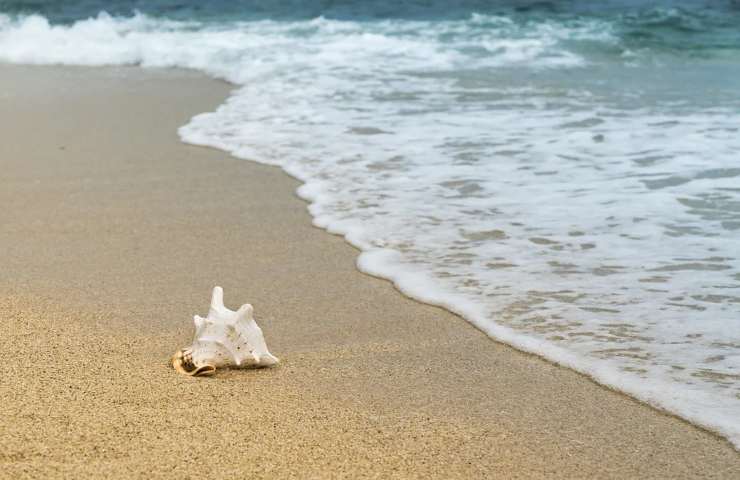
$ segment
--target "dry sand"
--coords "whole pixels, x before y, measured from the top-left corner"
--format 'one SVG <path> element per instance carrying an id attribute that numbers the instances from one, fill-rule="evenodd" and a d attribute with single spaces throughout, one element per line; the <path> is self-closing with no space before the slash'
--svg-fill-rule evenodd
<path id="1" fill-rule="evenodd" d="M 0 68 L 0 322 L 0 363 L 0 478 L 314 478 L 325 477 L 432 478 L 740 478 L 740 455 L 724 440 L 598 385 L 583 376 L 493 341 L 456 316 L 402 297 L 389 283 L 360 274 L 353 267 L 357 252 L 340 239 L 313 227 L 305 205 L 293 193 L 298 184 L 279 170 L 235 159 L 222 152 L 180 144 L 175 130 L 193 114 L 214 108 L 228 94 L 229 86 L 189 72 L 4 66 Z M 192 314 L 205 312 L 213 285 L 225 287 L 227 305 L 252 302 L 271 349 L 284 363 L 272 370 L 226 371 L 209 380 L 178 376 L 167 364 L 171 353 L 189 342 Z"/>

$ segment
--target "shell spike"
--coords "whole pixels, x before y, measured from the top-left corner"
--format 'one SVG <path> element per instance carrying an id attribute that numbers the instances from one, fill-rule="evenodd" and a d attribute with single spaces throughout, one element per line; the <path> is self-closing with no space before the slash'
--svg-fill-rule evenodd
<path id="1" fill-rule="evenodd" d="M 267 353 L 263 353 L 260 357 L 260 363 L 263 365 L 267 366 L 276 365 L 279 361 L 279 359 L 268 352 Z"/>
<path id="2" fill-rule="evenodd" d="M 197 315 L 195 315 L 193 319 L 194 319 L 195 329 L 195 337 L 193 338 L 197 338 L 200 334 L 206 327 L 206 319 L 203 318 Z"/>
<path id="3" fill-rule="evenodd" d="M 219 285 L 213 288 L 211 303 L 210 308 L 216 311 L 222 311 L 225 307 L 223 299 L 223 290 Z"/>
<path id="4" fill-rule="evenodd" d="M 251 304 L 243 304 L 236 313 L 237 320 L 253 320 L 253 308 Z"/>

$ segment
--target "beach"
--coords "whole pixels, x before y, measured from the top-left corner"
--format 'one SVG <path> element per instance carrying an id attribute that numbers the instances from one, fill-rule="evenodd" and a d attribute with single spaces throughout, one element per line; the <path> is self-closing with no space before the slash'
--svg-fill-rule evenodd
<path id="1" fill-rule="evenodd" d="M 389 282 L 362 274 L 354 267 L 358 252 L 341 239 L 313 226 L 305 204 L 294 192 L 300 184 L 279 169 L 233 158 L 221 151 L 181 144 L 176 131 L 194 115 L 215 109 L 227 96 L 232 86 L 189 71 L 155 69 L 0 66 L 0 122 L 4 134 L 0 154 L 0 319 L 3 325 L 0 356 L 4 371 L 0 388 L 0 478 L 621 478 L 738 478 L 740 456 L 726 440 L 598 384 L 583 375 L 498 343 L 450 312 L 405 298 Z M 169 364 L 170 355 L 191 341 L 193 314 L 205 315 L 213 286 L 223 286 L 227 307 L 251 302 L 271 350 L 282 362 L 274 369 L 220 371 L 214 378 L 191 378 L 175 374 Z"/>

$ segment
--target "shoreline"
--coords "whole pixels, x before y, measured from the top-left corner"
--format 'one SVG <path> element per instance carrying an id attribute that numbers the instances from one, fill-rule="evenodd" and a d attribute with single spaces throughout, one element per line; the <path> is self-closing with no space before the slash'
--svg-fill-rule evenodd
<path id="1" fill-rule="evenodd" d="M 490 321 L 489 317 L 467 299 L 455 292 L 436 287 L 434 278 L 424 273 L 400 269 L 393 264 L 397 252 L 376 247 L 371 243 L 364 241 L 354 232 L 326 218 L 318 207 L 321 201 L 321 189 L 310 176 L 279 162 L 265 162 L 238 155 L 239 151 L 218 139 L 209 138 L 192 125 L 198 121 L 191 121 L 178 129 L 179 135 L 184 144 L 215 149 L 239 159 L 277 168 L 300 184 L 294 194 L 307 203 L 313 225 L 332 235 L 338 236 L 357 250 L 356 267 L 360 272 L 391 283 L 395 289 L 408 298 L 423 304 L 440 308 L 460 318 L 489 337 L 492 341 L 505 344 L 523 353 L 530 354 L 552 364 L 570 369 L 603 387 L 614 391 L 725 440 L 740 454 L 740 437 L 732 413 L 708 409 L 711 413 L 695 411 L 694 404 L 710 405 L 714 400 L 713 396 L 702 391 L 676 391 L 675 385 L 668 381 L 642 376 L 594 359 L 550 341 L 520 331 L 500 323 Z M 663 395 L 664 391 L 671 391 L 672 395 Z M 241 87 L 237 84 L 230 84 L 236 89 Z"/>
<path id="2" fill-rule="evenodd" d="M 598 384 L 586 376 L 496 342 L 453 313 L 406 298 L 389 283 L 360 273 L 355 268 L 356 251 L 342 239 L 313 227 L 304 203 L 294 193 L 298 183 L 276 168 L 232 158 L 225 152 L 183 145 L 176 130 L 195 114 L 216 107 L 231 87 L 193 72 L 126 68 L 24 67 L 1 65 L 0 98 L 10 141 L 0 158 L 7 177 L 0 179 L 0 199 L 6 207 L 0 223 L 0 246 L 6 253 L 0 280 L 0 306 L 10 328 L 0 358 L 11 372 L 0 391 L 6 400 L 0 411 L 9 421 L 0 440 L 2 476 L 124 475 L 162 477 L 210 472 L 278 476 L 333 476 L 465 477 L 498 474 L 504 477 L 730 477 L 740 469 L 740 458 L 727 441 Z M 204 313 L 213 284 L 224 286 L 227 305 L 252 302 L 272 352 L 284 362 L 273 370 L 228 371 L 206 381 L 178 377 L 167 365 L 168 356 L 189 340 L 192 314 Z"/>

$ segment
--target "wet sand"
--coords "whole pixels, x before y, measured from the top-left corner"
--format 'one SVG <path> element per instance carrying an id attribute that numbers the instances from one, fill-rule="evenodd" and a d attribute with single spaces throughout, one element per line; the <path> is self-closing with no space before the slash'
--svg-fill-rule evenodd
<path id="1" fill-rule="evenodd" d="M 598 385 L 582 375 L 497 343 L 451 313 L 406 299 L 387 282 L 361 274 L 354 267 L 357 252 L 340 238 L 313 227 L 304 202 L 293 193 L 298 183 L 277 169 L 231 158 L 223 152 L 181 144 L 175 131 L 194 114 L 216 108 L 231 86 L 183 71 L 0 66 L 0 320 L 4 329 L 0 339 L 0 478 L 599 478 L 739 478 L 740 456 L 725 440 Z M 167 363 L 172 352 L 190 341 L 193 313 L 206 314 L 212 286 L 223 285 L 228 307 L 252 302 L 272 352 L 283 360 L 277 369 L 224 371 L 209 380 L 177 376 Z"/>

